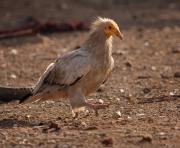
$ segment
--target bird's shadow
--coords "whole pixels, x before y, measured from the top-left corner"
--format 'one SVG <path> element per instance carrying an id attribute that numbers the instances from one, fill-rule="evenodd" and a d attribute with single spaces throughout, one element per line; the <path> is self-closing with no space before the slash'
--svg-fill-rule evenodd
<path id="1" fill-rule="evenodd" d="M 56 130 L 56 131 L 60 129 L 58 125 L 52 122 L 38 121 L 23 120 L 13 119 L 4 119 L 0 120 L 0 128 L 3 129 L 7 128 L 20 127 L 42 127 L 48 130 L 48 129 L 52 129 Z"/>
<path id="2" fill-rule="evenodd" d="M 4 119 L 0 120 L 0 128 L 11 128 L 16 126 L 19 127 L 30 127 L 39 126 L 41 122 L 33 121 L 22 120 L 14 119 Z"/>

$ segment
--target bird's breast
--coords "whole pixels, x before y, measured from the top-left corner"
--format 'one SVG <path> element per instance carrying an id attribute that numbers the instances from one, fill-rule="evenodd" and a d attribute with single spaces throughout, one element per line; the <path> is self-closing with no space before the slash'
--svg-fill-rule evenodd
<path id="1" fill-rule="evenodd" d="M 84 90 L 86 95 L 87 95 L 97 90 L 102 83 L 107 79 L 108 79 L 109 75 L 112 70 L 114 64 L 113 61 L 112 57 L 109 61 L 98 63 L 94 65 L 93 65 L 92 69 L 87 75 L 84 79 L 82 83 L 83 87 Z"/>

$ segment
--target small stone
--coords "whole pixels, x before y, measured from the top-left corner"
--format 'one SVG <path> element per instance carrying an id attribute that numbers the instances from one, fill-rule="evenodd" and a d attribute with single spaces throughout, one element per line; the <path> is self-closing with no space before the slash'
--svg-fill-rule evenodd
<path id="1" fill-rule="evenodd" d="M 86 131 L 91 130 L 97 130 L 99 128 L 96 126 L 88 126 L 83 130 L 88 130 Z"/>
<path id="2" fill-rule="evenodd" d="M 160 137 L 161 136 L 163 136 L 167 133 L 163 132 L 159 132 Z"/>
<path id="3" fill-rule="evenodd" d="M 13 49 L 9 52 L 13 55 L 17 55 L 18 53 L 19 52 L 15 49 Z"/>
<path id="4" fill-rule="evenodd" d="M 174 75 L 175 78 L 180 78 L 180 72 L 175 72 Z"/>
<path id="5" fill-rule="evenodd" d="M 124 55 L 126 53 L 124 51 L 119 49 L 118 51 L 117 49 L 114 53 L 118 55 Z"/>
<path id="6" fill-rule="evenodd" d="M 119 111 L 117 111 L 113 113 L 113 118 L 116 118 L 117 119 L 121 117 L 121 112 Z"/>
<path id="7" fill-rule="evenodd" d="M 147 94 L 148 93 L 152 90 L 148 88 L 144 88 L 143 91 L 143 93 Z"/>
<path id="8" fill-rule="evenodd" d="M 11 73 L 10 78 L 16 79 L 18 77 L 14 74 L 12 74 Z"/>
<path id="9" fill-rule="evenodd" d="M 170 96 L 174 96 L 176 94 L 174 92 L 170 92 L 169 94 Z"/>
<path id="10" fill-rule="evenodd" d="M 25 144 L 29 141 L 27 139 L 23 139 L 23 140 L 18 143 L 20 144 Z"/>
<path id="11" fill-rule="evenodd" d="M 146 114 L 142 113 L 140 113 L 135 115 L 139 116 L 144 116 Z"/>
<path id="12" fill-rule="evenodd" d="M 120 101 L 120 98 L 116 98 L 117 101 Z"/>
<path id="13" fill-rule="evenodd" d="M 176 126 L 173 128 L 176 130 L 180 130 L 180 127 Z"/>
<path id="14" fill-rule="evenodd" d="M 128 67 L 132 67 L 131 63 L 127 61 L 126 63 L 125 61 L 125 65 Z"/>
<path id="15" fill-rule="evenodd" d="M 45 101 L 46 104 L 52 104 L 56 102 L 53 101 Z"/>
<path id="16" fill-rule="evenodd" d="M 110 136 L 110 138 L 105 138 L 100 142 L 105 146 L 112 146 L 113 144 L 113 140 Z"/>
<path id="17" fill-rule="evenodd" d="M 32 116 L 30 115 L 25 116 L 28 118 L 29 118 Z"/>
<path id="18" fill-rule="evenodd" d="M 85 122 L 81 122 L 81 125 L 85 127 L 87 127 L 87 124 Z"/>
<path id="19" fill-rule="evenodd" d="M 152 66 L 151 68 L 154 72 L 157 68 L 155 66 Z"/>
<path id="20" fill-rule="evenodd" d="M 101 99 L 99 99 L 99 103 L 104 104 L 104 101 Z"/>
<path id="21" fill-rule="evenodd" d="M 105 137 L 106 135 L 106 133 L 99 133 L 100 138 L 101 137 Z"/>
<path id="22" fill-rule="evenodd" d="M 56 141 L 52 139 L 50 140 L 48 140 L 47 143 L 56 143 Z"/>
<path id="23" fill-rule="evenodd" d="M 180 53 L 180 48 L 175 47 L 173 48 L 172 48 L 171 52 L 177 54 L 175 53 Z"/>
<path id="24" fill-rule="evenodd" d="M 126 91 L 124 89 L 120 89 L 120 92 L 123 93 Z"/>
<path id="25" fill-rule="evenodd" d="M 143 135 L 142 139 L 138 142 L 140 143 L 144 143 L 148 142 L 151 143 L 152 141 L 152 136 L 150 135 Z"/>
<path id="26" fill-rule="evenodd" d="M 85 115 L 87 116 L 91 113 L 90 112 L 87 108 L 85 111 Z"/>
<path id="27" fill-rule="evenodd" d="M 149 47 L 150 43 L 149 45 L 149 42 L 145 42 L 144 45 L 144 47 Z"/>
<path id="28" fill-rule="evenodd" d="M 130 99 L 133 95 L 131 94 L 129 94 Z"/>

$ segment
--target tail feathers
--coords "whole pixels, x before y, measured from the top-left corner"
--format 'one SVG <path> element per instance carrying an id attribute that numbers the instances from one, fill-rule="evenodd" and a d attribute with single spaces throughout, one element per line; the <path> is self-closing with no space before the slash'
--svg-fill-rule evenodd
<path id="1" fill-rule="evenodd" d="M 20 99 L 18 100 L 20 100 L 19 103 L 24 103 L 31 95 L 32 97 L 32 93 L 30 94 L 28 94 L 23 97 Z"/>
<path id="2" fill-rule="evenodd" d="M 27 98 L 32 95 L 33 89 L 33 87 L 16 88 L 12 87 L 8 87 L 0 86 L 0 103 L 7 103 L 13 101 L 19 100 L 20 102 L 20 103 L 24 101 Z"/>

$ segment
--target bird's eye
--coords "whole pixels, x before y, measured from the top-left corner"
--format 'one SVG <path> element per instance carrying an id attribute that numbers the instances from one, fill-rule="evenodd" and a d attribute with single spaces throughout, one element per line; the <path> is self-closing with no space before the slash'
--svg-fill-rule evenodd
<path id="1" fill-rule="evenodd" d="M 110 26 L 107 27 L 111 30 L 113 28 Z"/>

